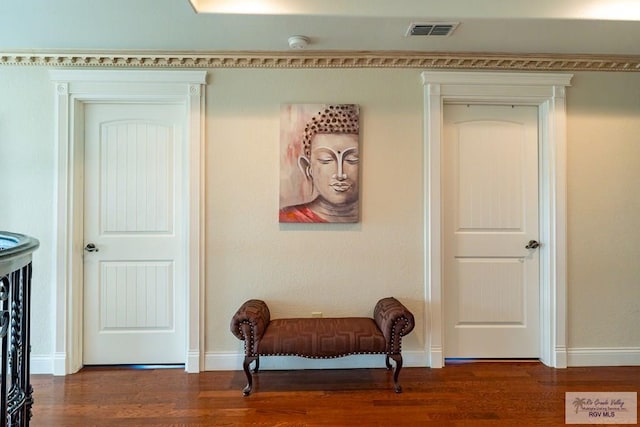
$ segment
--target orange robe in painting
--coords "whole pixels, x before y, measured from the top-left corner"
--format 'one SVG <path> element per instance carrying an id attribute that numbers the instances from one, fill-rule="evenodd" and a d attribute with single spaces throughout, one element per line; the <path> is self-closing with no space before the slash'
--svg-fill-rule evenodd
<path id="1" fill-rule="evenodd" d="M 315 214 L 312 210 L 307 207 L 303 205 L 297 205 L 284 208 L 279 211 L 279 223 L 324 223 L 329 222 Z"/>

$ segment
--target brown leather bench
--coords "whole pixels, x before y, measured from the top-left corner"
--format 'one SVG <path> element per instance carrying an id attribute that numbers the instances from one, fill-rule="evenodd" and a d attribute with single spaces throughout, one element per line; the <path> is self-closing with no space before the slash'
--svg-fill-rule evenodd
<path id="1" fill-rule="evenodd" d="M 244 396 L 251 394 L 253 382 L 250 366 L 255 361 L 254 372 L 259 372 L 259 356 L 297 356 L 322 359 L 340 357 L 359 354 L 384 354 L 387 369 L 392 369 L 390 359 L 394 359 L 395 367 L 393 378 L 395 391 L 399 393 L 403 390 L 397 380 L 402 367 L 401 338 L 414 330 L 414 315 L 394 297 L 388 297 L 378 301 L 374 309 L 373 318 L 359 317 L 329 318 L 308 318 L 270 319 L 270 313 L 265 301 L 253 299 L 245 302 L 233 316 L 230 327 L 233 334 L 244 342 L 245 355 L 243 365 L 248 382 L 243 391 Z"/>

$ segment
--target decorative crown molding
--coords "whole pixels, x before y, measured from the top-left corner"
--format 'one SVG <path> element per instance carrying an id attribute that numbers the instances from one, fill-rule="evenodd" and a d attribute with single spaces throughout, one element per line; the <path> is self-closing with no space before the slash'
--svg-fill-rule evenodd
<path id="1" fill-rule="evenodd" d="M 640 56 L 537 54 L 462 53 L 406 52 L 400 51 L 378 52 L 315 51 L 298 53 L 282 52 L 163 52 L 95 51 L 91 52 L 71 51 L 26 51 L 24 52 L 0 52 L 0 65 L 62 67 L 170 68 L 399 68 L 444 69 L 552 71 L 617 71 L 640 72 Z"/>

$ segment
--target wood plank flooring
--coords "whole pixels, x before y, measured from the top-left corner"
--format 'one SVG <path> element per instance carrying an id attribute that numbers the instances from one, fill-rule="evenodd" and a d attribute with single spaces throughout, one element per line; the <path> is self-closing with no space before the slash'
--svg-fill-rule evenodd
<path id="1" fill-rule="evenodd" d="M 640 367 L 615 367 L 552 369 L 535 362 L 454 363 L 442 369 L 404 368 L 399 378 L 405 393 L 393 393 L 392 373 L 384 369 L 269 371 L 262 371 L 254 377 L 254 393 L 244 398 L 241 391 L 245 384 L 244 372 L 238 371 L 205 372 L 198 374 L 188 374 L 180 369 L 141 370 L 106 368 L 90 368 L 66 377 L 33 374 L 34 400 L 32 426 L 268 426 L 564 426 L 565 391 L 640 391 Z"/>

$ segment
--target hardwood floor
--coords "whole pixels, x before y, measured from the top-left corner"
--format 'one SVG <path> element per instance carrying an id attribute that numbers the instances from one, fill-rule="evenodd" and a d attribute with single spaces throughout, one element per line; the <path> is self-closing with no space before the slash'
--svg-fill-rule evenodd
<path id="1" fill-rule="evenodd" d="M 66 377 L 33 375 L 34 399 L 32 426 L 360 426 L 564 426 L 565 391 L 627 391 L 636 392 L 640 390 L 640 367 L 616 367 L 552 369 L 535 362 L 482 363 L 451 364 L 442 369 L 404 368 L 399 378 L 405 393 L 393 393 L 392 373 L 383 369 L 264 371 L 255 376 L 254 391 L 248 398 L 241 395 L 246 380 L 242 371 L 205 372 L 198 374 L 188 374 L 180 369 L 141 370 L 106 368 L 90 368 Z"/>

